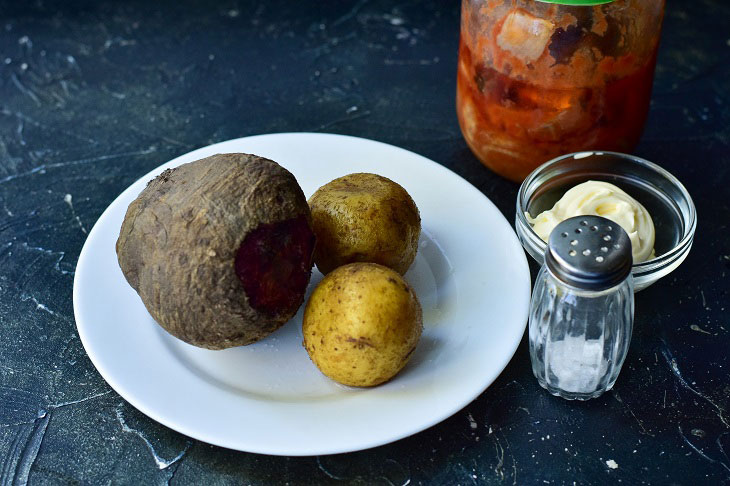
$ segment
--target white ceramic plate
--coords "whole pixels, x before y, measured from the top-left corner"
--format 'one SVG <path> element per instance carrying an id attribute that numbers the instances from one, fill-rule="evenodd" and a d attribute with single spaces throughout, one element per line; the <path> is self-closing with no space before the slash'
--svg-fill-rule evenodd
<path id="1" fill-rule="evenodd" d="M 379 142 L 339 135 L 308 133 L 282 133 L 236 139 L 201 148 L 166 163 L 135 182 L 108 207 L 92 229 L 80 255 L 75 276 L 73 298 L 78 331 L 88 355 L 106 381 L 128 402 L 156 421 L 193 438 L 231 449 L 277 455 L 316 455 L 354 451 L 381 445 L 419 432 L 454 414 L 484 391 L 508 364 L 520 341 L 526 324 L 530 291 L 530 276 L 524 252 L 508 222 L 484 195 L 453 172 L 417 154 Z M 153 177 L 165 169 L 218 153 L 251 152 L 277 161 L 295 175 L 307 198 L 320 186 L 337 177 L 354 172 L 375 172 L 400 183 L 412 196 L 420 210 L 423 230 L 417 258 L 405 277 L 413 286 L 423 307 L 424 332 L 410 363 L 395 379 L 377 388 L 359 389 L 340 386 L 321 375 L 302 348 L 301 313 L 275 333 L 253 345 L 215 352 L 190 346 L 167 334 L 154 322 L 118 267 L 114 246 L 127 206 Z M 308 292 L 323 278 L 315 268 Z"/>

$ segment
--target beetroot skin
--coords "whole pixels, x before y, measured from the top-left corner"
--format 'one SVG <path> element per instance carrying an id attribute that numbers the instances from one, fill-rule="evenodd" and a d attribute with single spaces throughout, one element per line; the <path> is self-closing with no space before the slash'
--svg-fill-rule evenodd
<path id="1" fill-rule="evenodd" d="M 310 278 L 315 241 L 308 204 L 293 175 L 271 160 L 247 154 L 220 154 L 167 170 L 150 182 L 128 209 L 116 245 L 118 260 L 125 278 L 137 292 L 153 318 L 171 334 L 191 344 L 210 349 L 220 349 L 252 343 L 275 331 L 295 314 L 302 302 Z"/>

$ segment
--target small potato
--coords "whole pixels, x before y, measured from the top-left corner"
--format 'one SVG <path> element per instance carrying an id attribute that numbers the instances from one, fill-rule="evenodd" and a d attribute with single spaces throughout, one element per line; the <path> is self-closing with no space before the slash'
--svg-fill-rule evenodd
<path id="1" fill-rule="evenodd" d="M 363 387 L 374 386 L 390 380 L 405 366 L 415 349 L 422 332 L 422 310 L 414 291 L 398 273 L 381 265 L 370 263 L 353 263 L 338 268 L 326 276 L 313 292 L 306 306 L 303 319 L 303 344 L 315 365 L 328 377 L 342 384 Z"/>
<path id="2" fill-rule="evenodd" d="M 387 266 L 404 275 L 415 259 L 421 227 L 419 211 L 414 201 L 402 186 L 386 178 L 375 174 L 355 173 L 338 178 L 319 188 L 309 200 L 314 231 L 317 239 L 313 261 L 324 275 L 344 264 L 355 262 L 372 262 Z"/>

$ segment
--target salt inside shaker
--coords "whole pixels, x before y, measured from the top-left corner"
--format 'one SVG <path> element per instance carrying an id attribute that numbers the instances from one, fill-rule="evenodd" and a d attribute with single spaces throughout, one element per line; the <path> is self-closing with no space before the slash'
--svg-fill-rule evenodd
<path id="1" fill-rule="evenodd" d="M 554 395 L 569 399 L 585 400 L 597 397 L 614 386 L 629 347 L 633 325 L 634 303 L 631 243 L 627 234 L 618 224 L 599 216 L 579 216 L 562 221 L 550 234 L 544 262 L 536 279 L 531 302 L 529 322 L 529 343 L 533 371 L 540 384 Z"/>

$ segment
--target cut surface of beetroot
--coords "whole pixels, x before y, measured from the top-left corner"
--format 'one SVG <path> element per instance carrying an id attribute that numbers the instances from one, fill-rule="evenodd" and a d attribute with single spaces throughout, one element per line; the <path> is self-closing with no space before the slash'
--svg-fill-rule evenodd
<path id="1" fill-rule="evenodd" d="M 238 250 L 235 261 L 235 271 L 244 288 L 251 306 L 257 310 L 273 316 L 292 313 L 298 308 L 308 285 L 311 272 L 312 255 L 314 248 L 315 238 L 305 216 L 270 224 L 262 224 L 247 235 Z"/>

